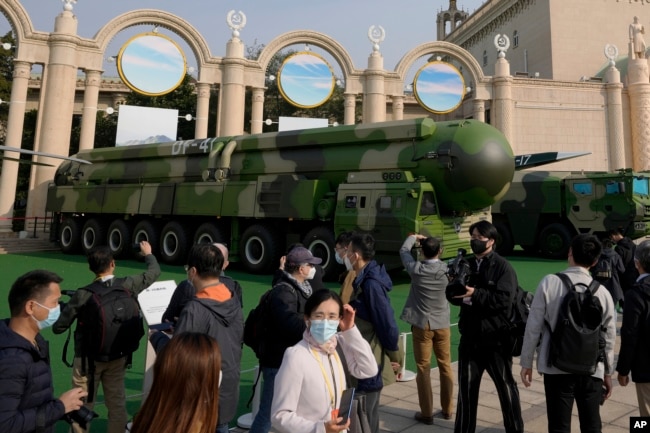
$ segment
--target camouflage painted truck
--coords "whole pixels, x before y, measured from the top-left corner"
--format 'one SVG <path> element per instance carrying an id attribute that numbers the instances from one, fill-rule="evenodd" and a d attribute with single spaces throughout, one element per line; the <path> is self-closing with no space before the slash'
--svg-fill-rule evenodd
<path id="1" fill-rule="evenodd" d="M 468 226 L 477 220 L 490 218 L 489 206 L 505 192 L 514 173 L 515 163 L 510 145 L 499 131 L 487 124 L 475 121 L 437 123 L 428 118 L 379 123 L 112 148 L 97 149 L 79 152 L 75 157 L 92 162 L 90 166 L 67 160 L 58 167 L 53 184 L 49 186 L 46 209 L 54 214 L 51 234 L 66 253 L 88 250 L 99 244 L 108 244 L 116 257 L 129 254 L 132 243 L 145 239 L 152 243 L 155 254 L 166 263 L 182 263 L 193 242 L 220 241 L 228 245 L 231 252 L 230 261 L 241 263 L 246 271 L 260 273 L 274 269 L 288 244 L 300 241 L 322 258 L 325 271 L 331 274 L 335 270 L 334 237 L 343 231 L 354 230 L 371 233 L 376 239 L 377 257 L 390 267 L 400 267 L 398 249 L 409 232 L 437 235 L 443 239 L 449 256 L 454 255 L 458 247 L 468 247 Z"/>
<path id="2" fill-rule="evenodd" d="M 634 239 L 650 234 L 650 203 L 648 173 L 634 172 L 629 169 L 611 172 L 569 172 L 525 171 L 515 172 L 510 190 L 492 206 L 492 219 L 501 236 L 498 252 L 509 255 L 515 245 L 519 245 L 526 251 L 557 259 L 566 259 L 572 236 L 581 233 L 590 233 L 602 237 L 612 228 L 622 228 L 626 236 Z"/>

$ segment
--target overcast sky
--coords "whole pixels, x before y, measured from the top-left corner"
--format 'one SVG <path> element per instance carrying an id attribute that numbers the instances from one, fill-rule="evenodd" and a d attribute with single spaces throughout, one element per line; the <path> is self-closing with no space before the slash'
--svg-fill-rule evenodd
<path id="1" fill-rule="evenodd" d="M 283 33 L 303 29 L 321 32 L 338 41 L 349 52 L 356 68 L 363 69 L 367 67 L 367 59 L 372 50 L 372 45 L 367 36 L 370 25 L 382 26 L 387 34 L 381 46 L 385 69 L 392 70 L 404 54 L 417 45 L 436 39 L 436 16 L 439 11 L 449 7 L 449 0 L 204 0 L 78 0 L 73 11 L 78 19 L 78 36 L 93 37 L 106 22 L 119 15 L 135 9 L 160 9 L 176 14 L 187 21 L 199 31 L 207 41 L 213 55 L 222 57 L 231 32 L 226 23 L 226 16 L 230 10 L 242 11 L 247 17 L 246 26 L 240 32 L 240 37 L 248 47 L 256 42 L 263 45 Z M 60 13 L 63 5 L 61 0 L 19 0 L 28 13 L 36 30 L 52 32 L 56 15 Z M 109 48 L 117 54 L 121 45 L 132 35 L 153 29 L 148 27 L 136 28 L 117 37 Z M 486 0 L 457 0 L 457 7 L 472 13 Z M 0 14 L 0 35 L 8 31 L 6 18 Z M 188 65 L 197 64 L 193 58 L 188 58 Z"/>

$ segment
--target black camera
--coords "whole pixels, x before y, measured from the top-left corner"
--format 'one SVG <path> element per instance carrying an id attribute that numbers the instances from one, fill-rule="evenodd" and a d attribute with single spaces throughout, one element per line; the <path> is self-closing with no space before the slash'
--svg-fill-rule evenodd
<path id="1" fill-rule="evenodd" d="M 134 253 L 139 253 L 141 252 L 140 243 L 138 242 L 134 242 L 132 245 L 132 249 Z"/>
<path id="2" fill-rule="evenodd" d="M 447 297 L 454 297 L 462 295 L 467 292 L 466 286 L 471 272 L 469 264 L 465 257 L 468 251 L 459 247 L 456 258 L 451 261 L 448 266 L 448 272 L 447 274 L 450 281 L 446 288 L 446 293 Z"/>
<path id="3" fill-rule="evenodd" d="M 69 424 L 76 423 L 83 429 L 86 430 L 89 422 L 98 417 L 98 414 L 84 406 L 79 409 L 68 413 L 63 417 Z"/>

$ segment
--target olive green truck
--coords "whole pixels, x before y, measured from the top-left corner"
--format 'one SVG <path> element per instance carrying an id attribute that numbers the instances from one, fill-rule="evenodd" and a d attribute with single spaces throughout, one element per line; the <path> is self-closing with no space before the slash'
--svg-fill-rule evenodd
<path id="1" fill-rule="evenodd" d="M 547 258 L 566 259 L 572 236 L 581 233 L 588 233 L 603 237 L 609 229 L 620 228 L 626 236 L 635 239 L 650 234 L 650 212 L 649 173 L 632 171 L 628 169 L 611 172 L 519 171 L 514 174 L 512 183 L 507 193 L 492 205 L 492 219 L 501 237 L 497 250 L 503 254 L 510 254 L 517 244 L 529 253 L 540 253 Z"/>

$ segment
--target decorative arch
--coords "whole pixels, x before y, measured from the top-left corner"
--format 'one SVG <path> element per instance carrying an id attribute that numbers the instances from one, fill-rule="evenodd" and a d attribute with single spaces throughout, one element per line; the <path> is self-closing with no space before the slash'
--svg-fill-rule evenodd
<path id="1" fill-rule="evenodd" d="M 409 69 L 416 60 L 421 57 L 429 54 L 438 53 L 449 55 L 459 60 L 465 66 L 467 71 L 471 74 L 475 83 L 483 82 L 485 76 L 477 60 L 467 51 L 463 49 L 458 45 L 443 41 L 435 41 L 419 45 L 405 54 L 396 66 L 395 71 L 403 82 L 406 78 L 406 75 Z"/>
<path id="2" fill-rule="evenodd" d="M 266 71 L 269 63 L 274 54 L 288 46 L 301 43 L 308 43 L 311 45 L 317 46 L 325 50 L 333 56 L 341 68 L 346 78 L 352 75 L 354 71 L 354 66 L 351 58 L 347 51 L 338 42 L 326 35 L 318 32 L 302 30 L 285 33 L 277 37 L 264 47 L 258 58 L 258 63 L 262 71 Z"/>
<path id="3" fill-rule="evenodd" d="M 186 42 L 193 52 L 200 66 L 209 62 L 212 57 L 207 43 L 201 34 L 190 24 L 181 18 L 166 11 L 150 9 L 141 9 L 127 12 L 112 19 L 98 31 L 94 38 L 102 52 L 105 52 L 111 40 L 121 31 L 137 25 L 150 25 L 165 28 L 176 34 Z"/>
<path id="4" fill-rule="evenodd" d="M 34 34 L 34 29 L 31 20 L 26 11 L 18 1 L 0 2 L 0 11 L 8 20 L 18 42 L 27 38 Z"/>

